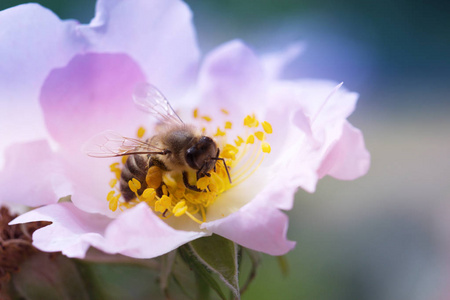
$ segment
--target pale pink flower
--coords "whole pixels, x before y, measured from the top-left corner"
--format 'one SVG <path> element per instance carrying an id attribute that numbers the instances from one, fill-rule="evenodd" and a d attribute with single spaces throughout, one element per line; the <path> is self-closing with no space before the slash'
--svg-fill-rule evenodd
<path id="1" fill-rule="evenodd" d="M 345 180 L 352 180 L 367 173 L 370 158 L 359 130 L 355 128 L 345 119 L 353 112 L 358 95 L 347 91 L 335 83 L 316 80 L 281 80 L 278 75 L 284 64 L 288 63 L 298 49 L 295 45 L 284 52 L 261 58 L 240 41 L 232 41 L 219 47 L 206 56 L 199 68 L 197 63 L 198 55 L 189 9 L 179 1 L 158 0 L 148 1 L 105 1 L 98 1 L 96 18 L 88 25 L 80 25 L 72 21 L 60 21 L 50 12 L 36 5 L 24 5 L 0 13 L 0 26 L 11 28 L 1 39 L 0 54 L 4 57 L 0 95 L 11 101 L 3 111 L 6 122 L 16 123 L 23 108 L 29 117 L 17 131 L 8 128 L 8 142 L 26 140 L 35 135 L 25 132 L 36 130 L 36 136 L 46 139 L 11 145 L 5 153 L 5 164 L 0 178 L 5 187 L 0 191 L 1 201 L 15 201 L 31 206 L 45 205 L 18 217 L 13 224 L 41 220 L 54 222 L 33 234 L 34 245 L 44 251 L 61 251 L 69 257 L 83 257 L 90 245 L 109 253 L 119 253 L 138 258 L 149 258 L 161 255 L 197 238 L 215 233 L 248 248 L 274 255 L 283 255 L 296 245 L 287 239 L 288 217 L 281 211 L 292 209 L 295 191 L 300 187 L 310 192 L 314 191 L 317 181 L 326 175 Z M 83 144 L 93 136 L 105 130 L 113 130 L 134 138 L 140 126 L 145 127 L 150 137 L 155 122 L 133 105 L 132 94 L 136 84 L 147 81 L 157 86 L 167 97 L 185 122 L 193 124 L 215 138 L 230 166 L 231 184 L 217 162 L 218 171 L 211 178 L 209 193 L 178 191 L 180 180 L 177 176 L 164 176 L 172 202 L 164 203 L 163 199 L 140 197 L 129 204 L 117 197 L 114 171 L 120 170 L 120 159 L 102 159 L 89 157 L 80 151 Z M 56 203 L 58 199 L 71 194 L 72 203 Z M 27 20 L 26 26 L 16 26 L 15 20 Z"/>

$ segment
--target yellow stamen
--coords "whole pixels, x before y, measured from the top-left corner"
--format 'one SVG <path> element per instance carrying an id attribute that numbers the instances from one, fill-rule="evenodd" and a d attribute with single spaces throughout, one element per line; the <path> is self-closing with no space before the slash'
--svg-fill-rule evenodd
<path id="1" fill-rule="evenodd" d="M 264 132 L 260 131 L 256 131 L 258 132 L 255 132 L 255 135 L 258 140 L 262 141 L 264 138 Z"/>
<path id="2" fill-rule="evenodd" d="M 181 201 L 177 203 L 173 209 L 174 216 L 177 217 L 181 216 L 182 215 L 186 212 L 188 208 L 185 204 L 185 201 Z"/>
<path id="3" fill-rule="evenodd" d="M 270 144 L 266 142 L 263 142 L 262 145 L 262 151 L 265 153 L 270 153 L 271 149 Z"/>
<path id="4" fill-rule="evenodd" d="M 145 199 L 146 200 L 150 201 L 154 199 L 155 199 L 156 195 L 156 191 L 152 188 L 148 188 L 143 191 L 145 192 L 143 192 L 141 197 Z"/>
<path id="5" fill-rule="evenodd" d="M 213 136 L 225 136 L 226 134 L 223 130 L 222 132 L 219 126 L 217 129 L 217 130 L 216 134 Z"/>
<path id="6" fill-rule="evenodd" d="M 119 195 L 119 196 L 113 197 L 112 198 L 109 202 L 109 209 L 114 212 L 115 211 L 117 210 L 118 205 L 120 194 Z"/>
<path id="7" fill-rule="evenodd" d="M 222 108 L 221 111 L 223 114 L 228 115 L 229 113 L 227 110 Z"/>
<path id="8" fill-rule="evenodd" d="M 262 122 L 261 124 L 264 130 L 267 134 L 271 134 L 272 132 L 272 127 L 270 123 L 266 121 Z"/>
<path id="9" fill-rule="evenodd" d="M 110 191 L 107 195 L 106 199 L 108 200 L 106 201 L 109 201 L 114 197 L 115 191 L 113 190 L 114 191 Z"/>
<path id="10" fill-rule="evenodd" d="M 200 178 L 197 182 L 197 188 L 202 189 L 200 190 L 205 190 L 208 186 L 210 183 L 210 178 L 208 177 L 204 177 Z"/>
<path id="11" fill-rule="evenodd" d="M 144 136 L 145 132 L 145 128 L 141 126 L 141 128 L 140 126 L 137 132 L 137 136 L 138 138 L 142 138 Z"/>
<path id="12" fill-rule="evenodd" d="M 112 188 L 114 188 L 115 184 L 116 185 L 118 181 L 117 179 L 111 179 L 109 183 L 109 186 Z"/>
<path id="13" fill-rule="evenodd" d="M 137 189 L 138 191 L 141 187 L 141 183 L 137 180 L 138 179 L 132 178 L 133 179 L 128 182 L 128 185 L 131 191 L 134 191 L 132 192 L 137 193 Z"/>
<path id="14" fill-rule="evenodd" d="M 117 162 L 110 165 L 110 170 L 113 172 L 117 171 L 118 169 L 120 172 L 119 163 Z"/>
<path id="15" fill-rule="evenodd" d="M 238 136 L 237 135 L 237 139 L 235 141 L 236 146 L 237 146 L 239 147 L 244 141 L 242 137 Z"/>
<path id="16" fill-rule="evenodd" d="M 255 135 L 249 135 L 246 141 L 246 144 L 253 144 L 255 139 L 254 136 Z"/>
<path id="17" fill-rule="evenodd" d="M 121 162 L 111 164 L 110 169 L 116 176 L 108 183 L 113 190 L 107 194 L 110 210 L 115 211 L 118 207 L 122 210 L 132 208 L 142 202 L 146 203 L 153 211 L 158 213 L 159 217 L 164 220 L 171 217 L 179 217 L 186 215 L 193 221 L 199 224 L 207 221 L 207 209 L 214 204 L 218 196 L 241 183 L 251 176 L 258 168 L 264 159 L 265 154 L 271 152 L 271 147 L 266 141 L 266 135 L 272 133 L 272 127 L 267 121 L 259 122 L 255 114 L 245 116 L 243 121 L 244 127 L 241 133 L 233 138 L 229 129 L 235 129 L 231 121 L 226 121 L 223 126 L 217 127 L 216 138 L 216 143 L 220 151 L 213 169 L 208 171 L 208 176 L 201 177 L 193 183 L 201 192 L 186 188 L 181 172 L 167 172 L 156 166 L 148 168 L 144 183 L 133 177 L 128 183 L 128 188 L 137 195 L 134 200 L 124 201 L 120 194 L 116 194 L 118 189 L 117 184 L 121 177 L 122 170 L 127 161 L 127 156 L 123 157 Z M 199 115 L 197 108 L 193 112 L 194 117 L 208 122 L 212 121 L 212 117 Z M 145 131 L 142 127 L 138 129 L 138 137 L 143 138 Z M 211 136 L 210 128 L 202 128 L 203 134 Z M 194 171 L 189 171 L 191 181 L 195 175 Z M 225 115 L 229 111 L 222 110 Z M 141 185 L 147 186 L 144 190 Z M 138 194 L 140 190 L 144 191 Z"/>

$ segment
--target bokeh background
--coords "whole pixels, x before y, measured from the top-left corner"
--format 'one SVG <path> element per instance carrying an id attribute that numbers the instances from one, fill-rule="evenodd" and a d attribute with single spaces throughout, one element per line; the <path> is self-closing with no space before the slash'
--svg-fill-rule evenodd
<path id="1" fill-rule="evenodd" d="M 340 1 L 288 0 L 263 0 L 253 1 L 231 0 L 189 0 L 202 50 L 207 51 L 230 39 L 241 38 L 259 53 L 280 49 L 295 41 L 304 41 L 305 49 L 304 54 L 287 69 L 285 76 L 290 78 L 303 77 L 332 79 L 361 94 L 357 110 L 349 120 L 364 132 L 367 146 L 372 155 L 372 166 L 367 176 L 352 182 L 343 182 L 328 178 L 322 179 L 313 195 L 299 190 L 294 209 L 288 213 L 291 221 L 288 236 L 299 243 L 287 256 L 291 273 L 283 278 L 276 259 L 266 256 L 255 281 L 244 295 L 243 299 L 304 299 L 327 300 L 351 299 L 384 300 L 450 300 L 450 57 L 450 1 L 400 0 L 344 0 Z M 37 2 L 51 9 L 64 19 L 71 18 L 87 23 L 93 17 L 95 0 L 50 0 Z M 25 2 L 0 0 L 0 10 Z"/>

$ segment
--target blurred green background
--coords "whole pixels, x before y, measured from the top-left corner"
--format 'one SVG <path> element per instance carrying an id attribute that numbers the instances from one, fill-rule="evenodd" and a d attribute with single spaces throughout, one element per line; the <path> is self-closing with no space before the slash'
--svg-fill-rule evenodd
<path id="1" fill-rule="evenodd" d="M 302 77 L 325 78 L 344 82 L 346 87 L 361 93 L 357 109 L 350 121 L 364 132 L 367 146 L 372 155 L 372 166 L 368 175 L 353 182 L 341 182 L 327 177 L 319 183 L 316 193 L 312 195 L 302 191 L 298 193 L 294 209 L 288 213 L 290 217 L 289 237 L 298 242 L 296 249 L 287 255 L 290 266 L 290 275 L 283 278 L 274 258 L 266 257 L 254 283 L 244 295 L 243 299 L 306 299 L 329 300 L 350 299 L 415 300 L 450 299 L 450 214 L 450 1 L 366 0 L 323 1 L 303 0 L 265 0 L 253 1 L 231 0 L 190 1 L 201 47 L 205 52 L 230 39 L 241 38 L 260 53 L 280 49 L 294 41 L 305 41 L 306 51 L 286 72 L 288 78 Z M 74 18 L 86 23 L 93 17 L 95 1 L 83 0 L 36 1 L 53 10 L 63 19 Z M 0 10 L 24 2 L 20 1 L 0 0 Z"/>

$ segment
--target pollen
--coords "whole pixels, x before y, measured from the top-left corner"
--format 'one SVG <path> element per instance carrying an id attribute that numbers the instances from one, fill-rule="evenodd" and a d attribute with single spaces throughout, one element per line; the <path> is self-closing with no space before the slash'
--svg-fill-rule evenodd
<path id="1" fill-rule="evenodd" d="M 145 203 L 163 220 L 182 217 L 198 224 L 202 224 L 207 221 L 209 207 L 215 203 L 218 197 L 244 182 L 256 172 L 266 156 L 271 152 L 270 139 L 269 135 L 273 132 L 271 124 L 266 121 L 260 121 L 255 114 L 249 114 L 239 122 L 225 121 L 221 124 L 216 124 L 213 128 L 204 122 L 212 122 L 212 117 L 201 115 L 197 108 L 192 113 L 197 122 L 204 125 L 201 129 L 203 135 L 213 137 L 219 150 L 218 156 L 214 158 L 215 164 L 207 174 L 199 174 L 198 170 L 188 169 L 188 183 L 181 171 L 165 171 L 161 168 L 154 165 L 147 169 L 145 179 L 141 183 L 136 177 L 128 181 L 128 189 L 135 194 L 135 198 L 127 201 L 122 198 L 121 193 L 123 188 L 118 184 L 127 158 L 125 155 L 120 162 L 116 162 L 110 165 L 110 170 L 114 176 L 109 182 L 109 186 L 112 190 L 106 195 L 106 199 L 109 203 L 109 207 L 112 211 L 129 209 L 141 203 Z M 137 130 L 138 138 L 142 138 L 146 132 L 142 127 Z M 232 116 L 232 112 L 222 109 L 221 113 Z M 226 212 L 221 213 L 224 217 Z"/>

